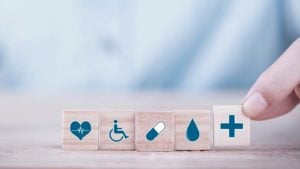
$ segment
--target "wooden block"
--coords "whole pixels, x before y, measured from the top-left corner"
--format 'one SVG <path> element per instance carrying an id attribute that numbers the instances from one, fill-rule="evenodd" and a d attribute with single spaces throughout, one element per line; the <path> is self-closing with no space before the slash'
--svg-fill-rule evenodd
<path id="1" fill-rule="evenodd" d="M 214 106 L 214 145 L 217 146 L 239 146 L 250 145 L 250 119 L 244 115 L 241 105 L 234 105 L 232 106 Z"/>
<path id="2" fill-rule="evenodd" d="M 98 114 L 96 111 L 64 111 L 63 124 L 63 143 L 62 148 L 65 150 L 97 150 L 98 148 Z"/>
<path id="3" fill-rule="evenodd" d="M 135 117 L 135 134 L 136 138 L 135 143 L 136 150 L 141 151 L 174 151 L 174 113 L 172 112 L 136 112 Z"/>
<path id="4" fill-rule="evenodd" d="M 135 138 L 135 133 L 134 129 L 135 123 L 135 115 L 134 111 L 101 111 L 100 114 L 100 149 L 103 150 L 134 150 Z M 115 133 L 119 131 L 121 133 Z M 115 120 L 117 120 L 116 122 L 115 124 Z M 118 129 L 115 128 L 117 127 Z"/>
<path id="5" fill-rule="evenodd" d="M 210 129 L 211 118 L 210 114 L 208 110 L 176 110 L 175 113 L 175 149 L 178 150 L 206 150 L 210 149 L 211 139 L 210 141 L 211 133 L 211 127 Z"/>

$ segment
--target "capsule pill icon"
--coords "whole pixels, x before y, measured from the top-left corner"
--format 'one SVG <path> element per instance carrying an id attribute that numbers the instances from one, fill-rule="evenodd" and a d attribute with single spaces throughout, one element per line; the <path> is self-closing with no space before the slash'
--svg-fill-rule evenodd
<path id="1" fill-rule="evenodd" d="M 149 141 L 153 141 L 164 129 L 165 128 L 165 124 L 163 122 L 159 122 L 150 130 L 149 131 L 146 135 L 146 139 Z"/>

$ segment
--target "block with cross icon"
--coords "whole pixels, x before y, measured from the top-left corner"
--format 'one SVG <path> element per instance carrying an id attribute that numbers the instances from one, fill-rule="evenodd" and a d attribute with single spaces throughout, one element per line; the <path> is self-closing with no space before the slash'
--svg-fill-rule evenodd
<path id="1" fill-rule="evenodd" d="M 160 111 L 159 112 L 155 111 L 153 112 L 136 112 L 135 115 L 135 147 L 137 151 L 174 151 L 174 144 L 175 146 L 174 137 L 174 112 Z"/>
<path id="2" fill-rule="evenodd" d="M 214 145 L 217 146 L 239 146 L 250 145 L 250 119 L 244 115 L 243 110 L 241 105 L 230 105 L 226 106 L 215 106 L 213 107 L 214 115 Z"/>
<path id="3" fill-rule="evenodd" d="M 98 131 L 99 127 L 98 122 L 98 112 L 97 112 L 93 110 L 89 111 L 90 110 L 67 110 L 69 111 L 64 111 L 63 118 L 63 141 L 62 148 L 65 150 L 98 150 Z"/>
<path id="4" fill-rule="evenodd" d="M 101 125 L 100 125 L 99 146 L 101 150 L 134 150 L 135 140 L 135 115 L 134 111 L 130 111 L 124 110 L 125 111 L 117 110 L 114 111 L 112 110 L 108 111 L 100 111 L 99 116 L 100 116 L 99 120 Z"/>

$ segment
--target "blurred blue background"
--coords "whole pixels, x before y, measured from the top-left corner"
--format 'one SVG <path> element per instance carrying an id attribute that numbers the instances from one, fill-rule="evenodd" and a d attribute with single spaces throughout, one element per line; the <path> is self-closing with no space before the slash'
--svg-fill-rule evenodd
<path id="1" fill-rule="evenodd" d="M 260 74 L 264 70 L 278 58 L 283 51 L 300 35 L 300 1 L 294 0 L 281 1 L 277 0 L 228 1 L 194 0 L 153 0 L 149 1 L 119 0 L 92 0 L 88 1 L 54 0 L 0 0 L 0 91 L 52 92 L 97 91 L 129 91 L 162 90 L 189 91 L 236 90 L 249 88 Z"/>

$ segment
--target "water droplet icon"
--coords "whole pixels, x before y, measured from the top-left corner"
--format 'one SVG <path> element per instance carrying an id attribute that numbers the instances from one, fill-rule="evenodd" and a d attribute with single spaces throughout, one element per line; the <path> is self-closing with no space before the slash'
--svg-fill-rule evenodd
<path id="1" fill-rule="evenodd" d="M 199 130 L 194 120 L 195 119 L 192 119 L 189 124 L 186 131 L 186 136 L 189 141 L 195 141 L 199 138 L 200 134 Z"/>

